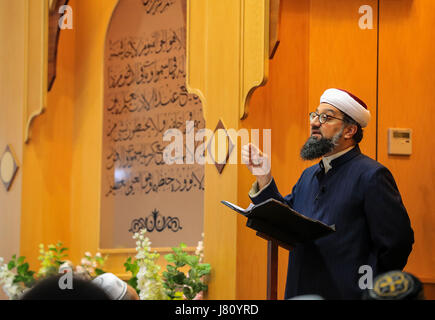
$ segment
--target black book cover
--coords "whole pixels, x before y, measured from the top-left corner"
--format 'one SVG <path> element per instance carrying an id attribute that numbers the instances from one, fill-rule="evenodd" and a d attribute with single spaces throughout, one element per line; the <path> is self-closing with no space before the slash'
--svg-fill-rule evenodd
<path id="1" fill-rule="evenodd" d="M 296 244 L 314 240 L 335 232 L 335 226 L 329 226 L 317 220 L 311 219 L 297 212 L 287 205 L 274 199 L 269 199 L 257 205 L 250 205 L 247 209 L 243 209 L 227 201 L 220 201 L 225 205 L 248 218 L 247 226 L 258 232 L 262 233 L 270 237 L 295 247 Z"/>

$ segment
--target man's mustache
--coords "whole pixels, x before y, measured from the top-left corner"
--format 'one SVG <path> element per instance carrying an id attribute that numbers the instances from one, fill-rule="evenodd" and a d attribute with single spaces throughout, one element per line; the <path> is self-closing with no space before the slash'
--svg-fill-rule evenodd
<path id="1" fill-rule="evenodd" d="M 311 128 L 311 135 L 316 134 L 318 134 L 322 136 L 323 138 L 323 135 L 320 130 L 320 128 Z"/>

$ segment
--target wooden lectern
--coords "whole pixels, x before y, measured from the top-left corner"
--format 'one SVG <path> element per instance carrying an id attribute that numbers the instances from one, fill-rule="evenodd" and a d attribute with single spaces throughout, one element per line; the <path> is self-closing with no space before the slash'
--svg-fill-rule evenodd
<path id="1" fill-rule="evenodd" d="M 314 240 L 335 232 L 335 226 L 329 226 L 319 221 L 306 217 L 292 209 L 291 207 L 274 199 L 269 199 L 257 205 L 251 205 L 246 210 L 239 207 L 226 201 L 220 201 L 225 205 L 248 218 L 246 226 L 256 231 L 258 236 L 268 241 L 267 262 L 267 300 L 277 300 L 278 249 L 280 246 L 290 251 L 296 244 Z"/>
<path id="2" fill-rule="evenodd" d="M 263 233 L 257 232 L 256 235 L 268 241 L 267 248 L 267 300 L 277 300 L 278 298 L 277 294 L 278 276 L 278 248 L 282 247 L 290 251 L 291 251 L 293 247 L 287 244 L 277 240 Z"/>

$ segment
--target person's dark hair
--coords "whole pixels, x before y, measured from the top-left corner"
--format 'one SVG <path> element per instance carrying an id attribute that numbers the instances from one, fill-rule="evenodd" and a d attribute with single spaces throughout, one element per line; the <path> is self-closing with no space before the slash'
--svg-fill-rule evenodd
<path id="1" fill-rule="evenodd" d="M 42 280 L 37 283 L 30 289 L 24 293 L 20 300 L 111 300 L 109 296 L 101 288 L 89 281 L 81 278 L 73 277 L 72 282 L 72 289 L 66 288 L 62 290 L 59 284 L 63 280 L 60 278 L 64 275 L 57 275 Z"/>
<path id="2" fill-rule="evenodd" d="M 347 114 L 343 113 L 343 122 L 347 125 L 356 125 L 357 127 L 357 132 L 354 134 L 353 139 L 356 143 L 356 144 L 360 143 L 363 138 L 363 130 L 360 124 L 358 123 L 353 119 L 349 116 Z"/>

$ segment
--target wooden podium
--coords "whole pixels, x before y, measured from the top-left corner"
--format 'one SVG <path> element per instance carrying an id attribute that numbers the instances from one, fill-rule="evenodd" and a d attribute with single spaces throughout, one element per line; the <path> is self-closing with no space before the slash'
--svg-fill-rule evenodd
<path id="1" fill-rule="evenodd" d="M 291 251 L 293 247 L 287 244 L 277 240 L 263 233 L 257 232 L 256 235 L 268 241 L 267 248 L 267 300 L 277 300 L 278 298 L 277 292 L 278 280 L 278 248 L 282 247 L 290 251 Z"/>
<path id="2" fill-rule="evenodd" d="M 227 201 L 220 202 L 238 213 L 248 218 L 246 226 L 256 231 L 256 235 L 268 241 L 267 264 L 267 300 L 277 300 L 278 249 L 280 246 L 290 251 L 296 244 L 314 240 L 335 232 L 335 226 L 329 226 L 317 220 L 311 219 L 297 212 L 286 204 L 274 199 L 269 199 L 257 205 L 251 205 L 246 209 L 241 208 Z"/>

